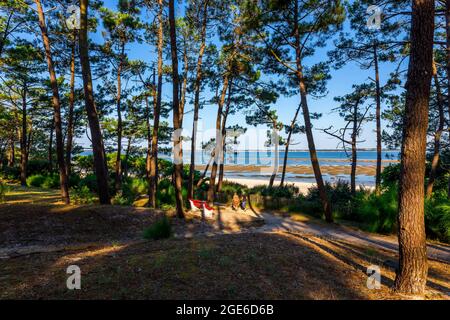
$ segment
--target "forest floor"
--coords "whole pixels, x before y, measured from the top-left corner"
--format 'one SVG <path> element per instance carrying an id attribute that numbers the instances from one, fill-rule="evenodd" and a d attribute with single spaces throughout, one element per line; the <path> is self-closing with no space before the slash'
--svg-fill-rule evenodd
<path id="1" fill-rule="evenodd" d="M 7 195 L 6 203 L 0 205 L 0 299 L 242 299 L 408 299 L 391 292 L 398 257 L 395 237 L 367 234 L 353 228 L 334 225 L 330 226 L 311 218 L 297 215 L 288 217 L 261 212 L 252 213 L 265 219 L 265 224 L 238 224 L 241 228 L 228 228 L 226 207 L 221 209 L 221 216 L 225 221 L 225 228 L 217 227 L 216 222 L 206 224 L 191 214 L 185 223 L 173 218 L 175 236 L 167 240 L 148 241 L 142 240 L 142 231 L 165 213 L 142 208 L 110 206 L 67 206 L 60 203 L 57 191 L 14 187 Z M 429 275 L 426 299 L 450 299 L 450 246 L 437 243 L 429 243 Z M 68 290 L 66 286 L 68 265 L 78 265 L 82 271 L 81 290 Z M 367 267 L 377 265 L 381 268 L 382 284 L 380 289 L 367 289 Z"/>

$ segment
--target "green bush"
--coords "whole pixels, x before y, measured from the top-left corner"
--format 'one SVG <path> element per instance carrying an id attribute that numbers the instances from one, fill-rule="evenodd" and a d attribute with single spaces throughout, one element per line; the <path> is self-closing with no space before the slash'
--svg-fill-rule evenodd
<path id="1" fill-rule="evenodd" d="M 261 186 L 256 186 L 250 189 L 249 192 L 251 194 L 259 194 L 262 196 L 270 196 L 276 198 L 281 198 L 290 199 L 295 197 L 299 195 L 299 188 L 294 185 L 286 185 L 282 187 L 277 186 L 271 187 L 269 187 L 265 185 L 259 185 Z"/>
<path id="2" fill-rule="evenodd" d="M 175 193 L 175 189 L 173 186 L 172 182 L 168 179 L 161 179 L 158 185 L 157 196 L 158 205 L 162 206 L 163 205 L 174 205 L 176 204 Z M 182 192 L 183 199 L 186 203 L 187 201 L 187 190 L 183 185 Z"/>
<path id="3" fill-rule="evenodd" d="M 0 177 L 1 177 L 6 180 L 18 180 L 20 177 L 20 168 L 16 166 L 12 167 L 7 166 L 3 166 L 0 173 Z"/>
<path id="4" fill-rule="evenodd" d="M 381 174 L 382 185 L 385 187 L 390 187 L 388 186 L 393 185 L 398 184 L 398 182 L 400 178 L 400 164 L 390 164 L 390 165 L 384 168 Z"/>
<path id="5" fill-rule="evenodd" d="M 425 203 L 425 221 L 427 236 L 430 238 L 436 239 L 445 242 L 450 242 L 450 201 L 445 193 L 446 192 L 436 192 L 431 199 L 427 199 Z"/>
<path id="6" fill-rule="evenodd" d="M 41 185 L 42 188 L 49 189 L 55 189 L 59 187 L 60 185 L 60 178 L 58 174 L 54 174 L 46 176 L 42 184 Z"/>
<path id="7" fill-rule="evenodd" d="M 44 182 L 46 178 L 45 176 L 40 174 L 36 174 L 36 175 L 29 176 L 26 181 L 27 185 L 30 187 L 41 187 Z"/>
<path id="8" fill-rule="evenodd" d="M 157 221 L 152 225 L 148 228 L 144 230 L 143 238 L 147 239 L 151 239 L 156 240 L 169 238 L 172 234 L 171 224 L 169 220 L 165 215 L 163 218 Z"/>
<path id="9" fill-rule="evenodd" d="M 112 199 L 112 201 L 111 201 L 113 205 L 118 205 L 127 206 L 132 205 L 133 201 L 133 199 L 124 195 L 123 192 L 118 192 Z"/>
<path id="10" fill-rule="evenodd" d="M 32 159 L 28 161 L 27 166 L 27 174 L 28 176 L 40 174 L 46 175 L 50 174 L 49 169 L 49 164 L 48 160 L 34 159 Z M 56 169 L 56 168 L 57 167 L 53 168 Z"/>
<path id="11" fill-rule="evenodd" d="M 0 203 L 4 203 L 5 201 L 6 194 L 7 190 L 7 186 L 1 181 L 0 182 Z"/>
<path id="12" fill-rule="evenodd" d="M 96 175 L 92 174 L 90 174 L 85 177 L 79 182 L 79 187 L 86 187 L 92 192 L 96 193 L 98 192 L 98 188 Z"/>
<path id="13" fill-rule="evenodd" d="M 237 183 L 229 181 L 223 181 L 222 186 L 221 192 L 232 195 L 235 193 L 239 194 L 246 193 L 248 190 L 247 186 Z"/>
<path id="14" fill-rule="evenodd" d="M 72 201 L 76 204 L 91 204 L 95 202 L 95 197 L 93 193 L 91 192 L 87 186 L 81 186 L 76 188 L 70 190 L 70 192 Z"/>
<path id="15" fill-rule="evenodd" d="M 359 221 L 363 222 L 363 228 L 371 232 L 376 232 L 388 234 L 395 232 L 397 227 L 398 205 L 398 194 L 396 186 L 392 186 L 379 195 L 375 193 L 368 193 L 355 199 L 355 215 L 357 215 Z"/>

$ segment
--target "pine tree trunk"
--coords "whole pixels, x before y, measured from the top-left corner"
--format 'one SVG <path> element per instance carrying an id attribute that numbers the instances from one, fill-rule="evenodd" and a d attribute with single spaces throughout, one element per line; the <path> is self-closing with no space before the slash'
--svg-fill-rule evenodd
<path id="1" fill-rule="evenodd" d="M 27 91 L 28 89 L 26 83 L 23 90 L 22 103 L 22 120 L 21 124 L 20 145 L 21 159 L 20 166 L 20 170 L 21 174 L 20 175 L 21 185 L 26 187 L 28 157 L 27 152 L 27 95 Z"/>
<path id="2" fill-rule="evenodd" d="M 395 282 L 395 290 L 402 293 L 423 295 L 425 290 L 428 269 L 424 217 L 424 186 L 426 155 L 426 145 L 428 121 L 428 109 L 432 71 L 434 24 L 434 0 L 413 0 L 410 57 L 408 73 L 403 137 L 400 181 L 399 186 L 399 207 L 398 226 L 399 248 L 399 270 Z"/>
<path id="3" fill-rule="evenodd" d="M 126 179 L 128 176 L 128 172 L 129 168 L 128 164 L 131 148 L 132 139 L 133 138 L 129 137 L 127 143 L 127 147 L 125 155 L 125 156 L 123 175 Z"/>
<path id="4" fill-rule="evenodd" d="M 50 173 L 53 172 L 53 143 L 54 129 L 55 125 L 53 120 L 50 127 L 49 139 L 48 150 L 48 169 Z"/>
<path id="5" fill-rule="evenodd" d="M 290 145 L 293 132 L 301 107 L 301 105 L 299 104 L 294 117 L 291 123 L 286 143 L 284 157 L 283 163 L 282 174 L 280 183 L 280 187 L 283 187 L 284 183 L 287 165 L 289 150 Z"/>
<path id="6" fill-rule="evenodd" d="M 201 43 L 197 61 L 196 72 L 196 78 L 194 86 L 194 109 L 193 126 L 191 144 L 191 155 L 189 175 L 188 186 L 188 198 L 191 199 L 194 197 L 194 184 L 195 162 L 195 156 L 197 139 L 197 131 L 199 115 L 200 103 L 200 95 L 202 76 L 202 67 L 203 57 L 206 45 L 206 33 L 208 14 L 208 6 L 209 0 L 205 0 L 202 24 L 201 35 Z"/>
<path id="7" fill-rule="evenodd" d="M 298 23 L 299 10 L 297 1 L 295 1 L 294 24 L 294 31 L 296 55 L 296 59 L 297 75 L 301 99 L 302 112 L 304 117 L 305 129 L 312 166 L 317 186 L 321 200 L 325 216 L 326 221 L 331 223 L 333 220 L 331 205 L 328 198 L 323 180 L 314 140 L 307 98 L 307 93 L 305 81 L 303 74 L 303 72 L 300 37 Z"/>
<path id="8" fill-rule="evenodd" d="M 15 141 L 13 137 L 10 140 L 10 148 L 8 160 L 8 167 L 13 167 L 15 164 Z"/>
<path id="9" fill-rule="evenodd" d="M 230 110 L 231 105 L 232 85 L 232 79 L 230 79 L 228 89 L 228 95 L 227 106 L 226 106 L 222 121 L 222 127 L 221 131 L 222 137 L 222 150 L 221 159 L 219 167 L 219 176 L 217 186 L 217 192 L 221 192 L 223 184 L 224 174 L 224 166 L 226 150 L 226 126 L 228 117 Z"/>
<path id="10" fill-rule="evenodd" d="M 427 184 L 426 190 L 426 194 L 427 198 L 431 197 L 433 190 L 434 184 L 439 166 L 440 156 L 440 150 L 441 138 L 444 128 L 445 123 L 444 108 L 444 99 L 442 95 L 441 89 L 437 72 L 436 64 L 433 60 L 433 76 L 437 97 L 437 101 L 439 116 L 439 124 L 434 136 L 434 141 L 433 156 L 431 164 L 431 168 Z"/>
<path id="11" fill-rule="evenodd" d="M 73 145 L 74 127 L 74 113 L 75 91 L 75 56 L 76 36 L 76 32 L 74 32 L 73 39 L 71 56 L 70 73 L 70 84 L 69 103 L 67 131 L 66 154 L 66 164 L 67 176 L 70 177 L 71 173 L 71 161 Z"/>
<path id="12" fill-rule="evenodd" d="M 107 167 L 103 141 L 98 114 L 96 108 L 94 96 L 91 71 L 89 58 L 88 37 L 87 31 L 88 29 L 88 0 L 80 0 L 80 6 L 81 28 L 79 36 L 79 47 L 85 97 L 85 103 L 89 124 L 93 149 L 95 172 L 97 179 L 99 194 L 99 199 L 101 204 L 110 204 L 110 198 L 108 188 L 108 171 Z"/>
<path id="13" fill-rule="evenodd" d="M 381 93 L 380 82 L 379 67 L 377 47 L 377 42 L 374 45 L 374 61 L 375 73 L 376 95 L 376 135 L 377 151 L 376 174 L 376 192 L 380 194 L 381 188 L 381 182 L 382 160 L 382 140 L 381 117 Z"/>
<path id="14" fill-rule="evenodd" d="M 121 157 L 122 147 L 123 125 L 122 121 L 121 98 L 121 94 L 122 88 L 121 84 L 122 80 L 122 71 L 124 60 L 124 52 L 125 46 L 122 42 L 121 49 L 120 60 L 117 71 L 117 98 L 116 103 L 117 109 L 116 107 L 117 117 L 117 150 L 115 168 L 115 191 L 119 193 L 122 189 L 122 162 Z"/>
<path id="15" fill-rule="evenodd" d="M 157 46 L 158 56 L 158 79 L 156 92 L 154 92 L 153 100 L 154 104 L 154 111 L 153 115 L 154 119 L 152 135 L 150 167 L 149 190 L 149 206 L 153 208 L 157 206 L 156 196 L 158 184 L 158 137 L 162 96 L 163 66 L 163 40 L 164 35 L 163 24 L 163 11 L 164 7 L 163 0 L 158 0 L 159 9 L 158 14 L 158 42 Z"/>
<path id="16" fill-rule="evenodd" d="M 216 144 L 214 160 L 212 166 L 210 179 L 208 191 L 208 202 L 212 204 L 215 198 L 215 190 L 216 192 L 215 182 L 217 174 L 218 165 L 222 158 L 222 149 L 221 124 L 223 108 L 229 83 L 229 77 L 227 72 L 224 76 L 223 86 L 220 99 L 219 101 L 216 122 Z"/>
<path id="17" fill-rule="evenodd" d="M 447 91 L 450 92 L 450 0 L 446 0 L 445 16 L 446 20 L 446 59 L 447 79 Z M 448 184 L 448 197 L 450 200 L 450 177 L 449 175 Z M 447 100 L 447 105 L 449 117 L 450 119 L 450 98 L 448 102 Z M 449 126 L 449 130 L 450 132 L 450 128 Z"/>
<path id="18" fill-rule="evenodd" d="M 183 111 L 180 104 L 179 97 L 179 85 L 178 62 L 177 47 L 176 30 L 175 13 L 174 0 L 169 0 L 169 14 L 170 36 L 172 67 L 173 93 L 172 97 L 173 101 L 173 128 L 175 133 L 174 136 L 174 153 L 176 161 L 174 165 L 174 182 L 177 216 L 180 218 L 185 218 L 182 194 L 182 186 L 183 180 L 182 176 L 183 170 L 183 156 L 181 134 L 183 118 Z"/>
<path id="19" fill-rule="evenodd" d="M 59 90 L 52 57 L 50 41 L 48 36 L 44 13 L 43 12 L 40 0 L 35 0 L 37 7 L 39 18 L 39 25 L 40 27 L 44 45 L 46 58 L 50 77 L 50 83 L 52 90 L 52 101 L 54 112 L 54 125 L 56 145 L 56 150 L 57 158 L 60 180 L 60 184 L 62 199 L 66 204 L 70 204 L 67 173 L 65 165 L 63 136 L 62 129 L 61 108 Z"/>
<path id="20" fill-rule="evenodd" d="M 351 191 L 352 195 L 355 195 L 356 191 L 356 181 L 357 159 L 357 147 L 358 125 L 358 103 L 355 103 L 353 113 L 353 129 L 351 139 L 352 156 L 351 171 Z"/>

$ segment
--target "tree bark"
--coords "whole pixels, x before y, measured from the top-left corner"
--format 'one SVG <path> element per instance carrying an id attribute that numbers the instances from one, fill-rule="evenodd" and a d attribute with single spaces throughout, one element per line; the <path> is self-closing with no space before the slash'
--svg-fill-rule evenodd
<path id="1" fill-rule="evenodd" d="M 22 95 L 22 120 L 21 125 L 20 144 L 21 160 L 20 165 L 20 169 L 21 173 L 20 175 L 21 185 L 26 187 L 27 171 L 28 156 L 27 147 L 27 91 L 28 89 L 25 83 Z"/>
<path id="2" fill-rule="evenodd" d="M 127 147 L 125 155 L 124 164 L 123 175 L 126 179 L 128 176 L 128 172 L 129 168 L 128 163 L 131 150 L 132 141 L 132 137 L 130 136 L 127 141 Z"/>
<path id="3" fill-rule="evenodd" d="M 444 108 L 444 99 L 442 95 L 441 89 L 437 72 L 436 64 L 433 60 L 433 76 L 437 98 L 437 102 L 439 117 L 439 122 L 438 127 L 434 135 L 434 141 L 433 156 L 431 164 L 431 168 L 427 184 L 426 191 L 426 197 L 429 198 L 431 197 L 433 190 L 434 184 L 439 166 L 440 156 L 440 152 L 441 138 L 444 128 L 445 123 Z"/>
<path id="4" fill-rule="evenodd" d="M 8 167 L 13 167 L 15 164 L 15 141 L 13 137 L 10 140 L 10 148 L 8 160 Z"/>
<path id="5" fill-rule="evenodd" d="M 87 31 L 88 29 L 88 0 L 80 0 L 80 6 L 81 28 L 79 36 L 79 47 L 85 97 L 85 104 L 90 128 L 94 159 L 95 170 L 99 192 L 99 199 L 101 204 L 110 204 L 110 198 L 108 188 L 108 171 L 106 163 L 106 158 L 98 114 L 96 108 L 94 97 L 91 71 L 89 58 L 88 37 Z"/>
<path id="6" fill-rule="evenodd" d="M 117 109 L 116 107 L 117 117 L 117 150 L 115 168 L 115 191 L 120 192 L 122 188 L 122 162 L 121 158 L 122 146 L 123 124 L 122 121 L 121 98 L 121 94 L 122 88 L 121 83 L 122 77 L 121 79 L 124 60 L 124 53 L 125 47 L 124 43 L 121 43 L 121 47 L 120 60 L 117 71 L 117 98 L 116 103 Z"/>
<path id="7" fill-rule="evenodd" d="M 172 97 L 173 101 L 173 128 L 175 133 L 174 136 L 174 153 L 175 157 L 174 172 L 174 181 L 177 217 L 184 218 L 184 208 L 182 194 L 182 184 L 183 180 L 182 176 L 183 170 L 183 157 L 181 133 L 183 118 L 183 111 L 180 104 L 179 97 L 179 85 L 178 62 L 177 49 L 176 30 L 175 13 L 174 0 L 169 0 L 169 15 L 170 37 L 171 49 L 172 67 L 173 89 L 173 93 Z"/>
<path id="8" fill-rule="evenodd" d="M 49 139 L 48 150 L 48 169 L 50 173 L 53 171 L 53 143 L 54 129 L 55 125 L 54 121 L 52 121 L 50 127 Z"/>
<path id="9" fill-rule="evenodd" d="M 208 15 L 208 8 L 209 0 L 205 0 L 204 4 L 203 13 L 202 27 L 201 32 L 201 43 L 197 61 L 196 72 L 196 78 L 194 86 L 194 107 L 193 126 L 191 144 L 191 155 L 189 175 L 188 186 L 188 198 L 191 199 L 194 197 L 194 183 L 195 163 L 196 141 L 199 115 L 200 101 L 200 95 L 202 76 L 202 67 L 203 57 L 206 46 L 206 34 Z"/>
<path id="10" fill-rule="evenodd" d="M 299 82 L 299 86 L 301 99 L 301 104 L 304 118 L 306 138 L 307 138 L 311 161 L 317 186 L 322 203 L 326 221 L 331 223 L 333 220 L 331 205 L 328 198 L 325 187 L 318 158 L 313 135 L 307 98 L 307 93 L 305 81 L 303 74 L 303 68 L 301 59 L 301 50 L 300 37 L 298 25 L 298 2 L 295 0 L 295 12 L 294 16 L 295 22 L 295 43 L 296 55 L 297 77 Z"/>
<path id="11" fill-rule="evenodd" d="M 446 0 L 445 16 L 446 20 L 446 59 L 447 79 L 447 91 L 450 92 L 450 0 Z M 449 175 L 448 184 L 448 197 L 450 200 L 450 177 Z M 450 98 L 447 103 L 448 113 L 450 119 Z M 450 125 L 449 127 L 449 132 L 450 130 Z"/>
<path id="12" fill-rule="evenodd" d="M 60 180 L 60 184 L 62 199 L 66 204 L 70 203 L 69 191 L 67 173 L 65 165 L 63 136 L 62 129 L 61 108 L 58 84 L 52 57 L 50 41 L 48 36 L 44 13 L 43 12 L 40 0 L 35 0 L 37 7 L 39 18 L 39 25 L 40 27 L 44 45 L 47 63 L 50 77 L 50 83 L 52 90 L 52 101 L 54 112 L 54 124 L 57 160 L 58 164 Z"/>
<path id="13" fill-rule="evenodd" d="M 221 125 L 223 109 L 228 88 L 229 82 L 229 76 L 227 71 L 224 77 L 223 86 L 220 99 L 219 101 L 216 122 L 216 142 L 215 155 L 211 170 L 211 174 L 210 179 L 208 191 L 208 202 L 212 204 L 215 198 L 215 190 L 216 192 L 215 182 L 217 174 L 218 165 L 222 158 L 221 153 L 222 155 L 222 148 Z"/>
<path id="14" fill-rule="evenodd" d="M 67 176 L 71 176 L 71 161 L 73 145 L 74 127 L 74 113 L 75 91 L 75 57 L 76 35 L 75 30 L 73 36 L 73 41 L 71 50 L 70 77 L 70 85 L 69 102 L 67 131 L 66 154 L 66 164 Z"/>
<path id="15" fill-rule="evenodd" d="M 153 208 L 157 207 L 156 197 L 158 182 L 158 136 L 159 128 L 162 93 L 163 69 L 163 42 L 164 38 L 163 21 L 163 11 L 164 7 L 163 0 L 158 0 L 159 9 L 158 16 L 158 43 L 157 47 L 158 55 L 158 68 L 157 90 L 153 97 L 154 107 L 154 113 L 153 115 L 154 119 L 152 137 L 150 167 L 149 190 L 149 206 Z"/>
<path id="16" fill-rule="evenodd" d="M 351 191 L 352 195 L 355 195 L 356 191 L 356 180 L 357 158 L 357 147 L 358 125 L 358 103 L 355 103 L 353 113 L 353 130 L 351 138 L 352 157 L 351 170 Z"/>
<path id="17" fill-rule="evenodd" d="M 395 282 L 395 291 L 407 294 L 424 294 L 428 271 L 424 217 L 424 186 L 426 155 L 426 144 L 428 121 L 428 109 L 432 71 L 434 24 L 434 15 L 435 5 L 433 0 L 414 0 L 412 10 L 410 61 L 409 62 L 405 109 L 400 181 L 399 188 L 399 206 L 398 227 L 399 249 L 399 269 Z"/>
<path id="18" fill-rule="evenodd" d="M 217 186 L 217 192 L 221 192 L 222 186 L 223 186 L 224 172 L 224 167 L 226 148 L 226 126 L 228 117 L 230 110 L 231 105 L 232 85 L 232 79 L 230 79 L 228 89 L 228 95 L 227 106 L 226 106 L 222 121 L 222 127 L 221 131 L 222 137 L 222 148 L 221 161 L 219 167 L 219 176 Z"/>
<path id="19" fill-rule="evenodd" d="M 382 160 L 382 141 L 381 118 L 381 95 L 379 67 L 377 45 L 375 42 L 374 47 L 374 61 L 375 73 L 376 95 L 376 135 L 377 151 L 376 174 L 376 192 L 379 194 L 381 190 L 381 182 Z"/>
<path id="20" fill-rule="evenodd" d="M 294 128 L 301 108 L 301 105 L 299 104 L 293 119 L 290 126 L 288 135 L 286 143 L 284 157 L 282 170 L 282 174 L 280 183 L 280 187 L 283 187 L 284 183 L 287 165 L 288 156 L 289 152 L 289 149 Z"/>

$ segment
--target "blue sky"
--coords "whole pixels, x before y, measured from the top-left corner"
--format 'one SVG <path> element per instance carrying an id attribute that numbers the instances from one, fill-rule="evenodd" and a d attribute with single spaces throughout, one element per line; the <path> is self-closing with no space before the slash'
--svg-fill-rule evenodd
<path id="1" fill-rule="evenodd" d="M 331 111 L 339 105 L 333 99 L 337 96 L 342 96 L 352 91 L 352 85 L 369 81 L 369 77 L 373 77 L 373 70 L 362 70 L 354 64 L 348 64 L 343 69 L 330 71 L 332 78 L 328 83 L 328 95 L 320 99 L 309 98 L 310 111 L 322 113 L 322 118 L 313 121 L 314 128 L 327 128 L 332 125 L 336 128 L 343 126 L 344 122 L 337 113 Z M 202 126 L 199 138 L 206 140 L 214 136 L 215 122 L 218 107 L 214 105 L 209 105 L 200 111 L 200 117 L 202 121 Z M 274 106 L 282 122 L 289 124 L 299 103 L 299 95 L 290 97 L 281 97 Z M 129 59 L 138 59 L 150 64 L 156 62 L 155 47 L 144 44 L 130 44 L 127 49 Z M 251 149 L 263 149 L 266 138 L 264 125 L 255 129 L 250 127 L 251 133 L 247 139 L 247 146 Z M 317 130 L 313 130 L 317 149 L 333 149 L 337 147 L 339 141 Z M 374 148 L 376 144 L 374 131 L 376 123 L 372 122 L 364 126 L 361 138 L 364 142 L 360 143 L 359 148 Z M 311 65 L 315 63 L 328 60 L 327 52 L 335 47 L 331 38 L 324 48 L 318 49 L 315 55 L 306 61 L 305 65 Z M 186 131 L 186 135 L 190 135 L 192 128 L 192 105 L 187 104 L 185 110 L 184 127 Z M 294 138 L 292 149 L 308 149 L 305 135 L 297 134 Z M 241 112 L 229 117 L 229 125 L 239 124 L 245 127 L 245 115 Z M 380 67 L 382 84 L 384 84 L 394 66 L 382 63 Z M 171 83 L 163 85 L 163 99 L 171 100 Z M 96 43 L 103 43 L 100 26 L 98 31 L 90 36 Z M 87 147 L 88 141 L 84 138 L 80 138 L 79 142 Z M 175 13 L 181 14 L 183 9 L 179 3 Z M 109 0 L 106 5 L 114 10 L 115 5 Z M 302 116 L 299 116 L 299 124 L 303 125 Z M 172 114 L 167 121 L 172 124 Z M 254 135 L 255 131 L 259 131 L 259 136 Z M 240 149 L 245 145 L 242 141 Z M 187 142 L 185 148 L 190 147 Z M 165 62 L 170 65 L 170 60 Z M 349 28 L 347 22 L 345 28 Z M 384 121 L 381 127 L 385 127 Z"/>

